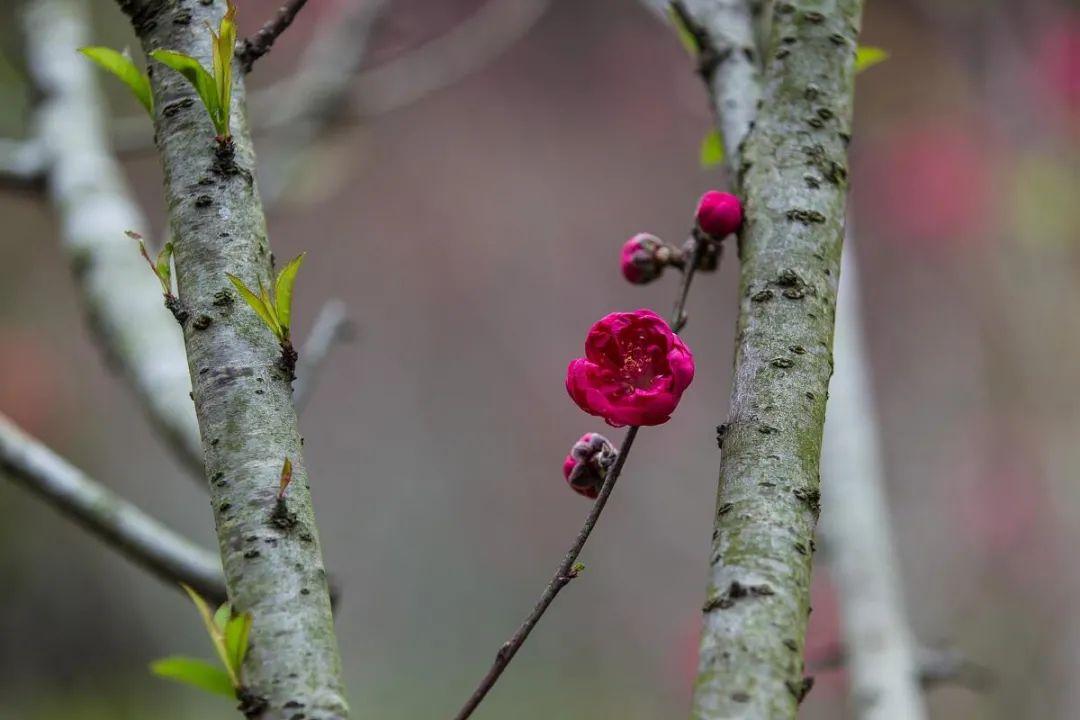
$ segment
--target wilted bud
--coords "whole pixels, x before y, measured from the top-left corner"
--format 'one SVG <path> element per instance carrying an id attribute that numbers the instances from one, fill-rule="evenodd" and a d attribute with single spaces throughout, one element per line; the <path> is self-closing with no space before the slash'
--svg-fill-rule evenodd
<path id="1" fill-rule="evenodd" d="M 563 474 L 572 489 L 580 494 L 593 499 L 597 497 L 610 469 L 619 455 L 608 439 L 597 433 L 585 433 L 572 447 L 563 464 Z"/>
<path id="2" fill-rule="evenodd" d="M 621 268 L 624 278 L 628 281 L 635 284 L 644 284 L 656 279 L 661 275 L 665 266 L 669 262 L 671 255 L 670 249 L 663 245 L 659 238 L 647 233 L 639 233 L 631 238 L 623 245 L 621 253 Z"/>

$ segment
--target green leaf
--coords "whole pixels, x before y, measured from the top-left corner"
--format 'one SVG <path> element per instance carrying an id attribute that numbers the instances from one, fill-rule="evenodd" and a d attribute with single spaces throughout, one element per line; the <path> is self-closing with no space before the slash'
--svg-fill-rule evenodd
<path id="1" fill-rule="evenodd" d="M 148 76 L 137 68 L 131 59 L 126 55 L 106 47 L 95 46 L 81 48 L 80 52 L 104 69 L 112 74 L 126 84 L 150 115 L 153 116 L 153 106 L 152 95 Z"/>
<path id="2" fill-rule="evenodd" d="M 294 285 L 298 271 L 304 260 L 305 253 L 301 253 L 284 267 L 279 273 L 276 280 L 275 287 L 276 316 L 284 331 L 288 332 L 291 325 L 291 309 Z"/>
<path id="3" fill-rule="evenodd" d="M 166 295 L 171 294 L 171 266 L 170 262 L 173 251 L 173 243 L 167 242 L 162 248 L 157 257 L 155 268 L 155 273 L 162 285 L 163 290 Z"/>
<path id="4" fill-rule="evenodd" d="M 235 20 L 236 8 L 231 0 L 227 0 L 227 10 L 219 24 L 219 29 L 216 34 L 211 30 L 212 39 L 213 73 L 218 100 L 219 116 L 215 124 L 221 137 L 229 137 L 229 127 L 231 103 L 232 73 L 232 62 L 235 48 L 237 32 Z"/>
<path id="5" fill-rule="evenodd" d="M 885 50 L 881 48 L 872 46 L 859 46 L 856 48 L 855 67 L 855 72 L 860 73 L 874 66 L 883 62 L 889 58 L 889 53 Z"/>
<path id="6" fill-rule="evenodd" d="M 230 603 L 226 602 L 220 606 L 213 616 L 213 623 L 218 630 L 224 634 L 226 628 L 232 616 L 232 608 Z"/>
<path id="7" fill-rule="evenodd" d="M 228 278 L 244 299 L 264 322 L 276 335 L 280 335 L 277 322 L 271 310 L 258 295 L 253 292 L 237 277 L 227 273 Z"/>
<path id="8" fill-rule="evenodd" d="M 218 627 L 207 603 L 198 593 L 186 584 L 181 584 L 196 606 L 219 657 L 229 672 L 232 686 L 239 687 L 239 679 L 232 673 L 229 663 L 224 641 L 224 634 Z"/>
<path id="9" fill-rule="evenodd" d="M 282 340 L 285 336 L 285 332 L 281 325 L 276 313 L 276 306 L 271 297 L 267 288 L 264 287 L 261 281 L 261 278 L 257 278 L 259 290 L 259 296 L 267 309 L 273 323 L 272 328 L 277 336 Z"/>
<path id="10" fill-rule="evenodd" d="M 252 624 L 252 616 L 249 611 L 231 618 L 225 628 L 225 643 L 226 651 L 233 673 L 237 678 L 241 677 L 242 667 L 247 652 L 250 629 Z"/>
<path id="11" fill-rule="evenodd" d="M 668 7 L 668 15 L 675 29 L 680 42 L 688 53 L 695 58 L 700 54 L 700 47 L 696 36 L 691 30 L 687 24 L 682 12 L 672 3 Z"/>
<path id="12" fill-rule="evenodd" d="M 236 691 L 227 673 L 220 668 L 205 661 L 197 659 L 179 656 L 170 656 L 153 662 L 150 666 L 151 672 L 158 676 L 190 685 L 210 693 L 222 695 L 231 698 L 236 698 Z"/>
<path id="13" fill-rule="evenodd" d="M 722 163 L 725 157 L 725 147 L 723 137 L 719 130 L 713 129 L 704 137 L 701 144 L 699 157 L 700 163 L 703 168 L 710 168 Z"/>
<path id="14" fill-rule="evenodd" d="M 227 122 L 223 130 L 221 126 L 221 111 L 217 88 L 214 77 L 194 58 L 182 53 L 166 50 L 156 50 L 151 53 L 151 57 L 184 76 L 192 85 L 203 102 L 219 135 L 225 136 L 228 132 Z"/>

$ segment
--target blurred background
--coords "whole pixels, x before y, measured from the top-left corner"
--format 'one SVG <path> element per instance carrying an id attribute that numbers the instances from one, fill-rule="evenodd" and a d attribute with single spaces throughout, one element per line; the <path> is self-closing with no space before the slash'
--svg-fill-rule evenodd
<path id="1" fill-rule="evenodd" d="M 559 475 L 569 444 L 587 430 L 611 431 L 573 406 L 562 386 L 567 361 L 580 354 L 587 326 L 606 312 L 649 306 L 667 314 L 677 286 L 674 275 L 644 288 L 624 283 L 616 263 L 622 240 L 641 230 L 681 243 L 699 192 L 727 185 L 721 171 L 700 169 L 697 146 L 712 124 L 704 91 L 674 33 L 638 2 L 486 0 L 531 7 L 503 30 L 513 40 L 461 80 L 337 123 L 310 146 L 298 165 L 268 215 L 277 257 L 309 252 L 297 289 L 298 334 L 331 296 L 346 301 L 357 338 L 333 353 L 301 421 L 326 561 L 343 592 L 336 620 L 356 718 L 447 718 L 457 709 L 543 587 L 589 508 Z M 888 49 L 892 59 L 859 77 L 851 181 L 865 325 L 886 461 L 888 495 L 914 631 L 923 644 L 954 648 L 994 673 L 989 688 L 937 687 L 928 695 L 935 718 L 1080 718 L 1080 624 L 1076 619 L 1080 569 L 1072 554 L 1080 541 L 1080 204 L 1076 203 L 1080 128 L 1080 12 L 1066 0 L 871 0 L 861 41 Z M 720 272 L 695 281 L 684 338 L 697 357 L 697 377 L 671 422 L 642 433 L 621 484 L 583 557 L 587 572 L 560 597 L 476 717 L 480 718 L 685 718 L 694 671 L 718 467 L 715 426 L 726 419 L 737 296 L 737 263 L 730 252 Z M 235 717 L 229 703 L 150 676 L 147 662 L 174 652 L 211 658 L 212 650 L 187 599 L 137 569 L 18 487 L 0 479 L 0 717 L 4 720 L 179 720 Z M 32 189 L 0 189 L 0 409 L 84 470 L 206 547 L 215 546 L 208 502 L 148 426 L 129 390 L 111 374 L 85 325 L 50 203 Z M 394 0 L 375 25 L 365 68 L 392 63 L 486 11 L 481 0 Z M 18 3 L 0 11 L 0 135 L 24 137 L 34 98 L 26 80 Z M 249 78 L 253 89 L 287 76 L 320 23 L 350 0 L 313 1 Z M 824 551 L 817 556 L 808 656 L 810 670 L 839 643 L 836 598 Z M 158 238 L 164 225 L 159 162 L 152 150 L 127 149 L 120 157 Z M 823 668 L 802 709 L 805 718 L 847 717 L 845 672 Z M 126 20 L 110 0 L 93 0 L 95 44 L 137 46 Z M 97 73 L 116 118 L 137 117 L 141 109 L 119 84 Z M 254 30 L 276 8 L 278 0 L 240 0 L 241 32 Z M 272 154 L 275 137 L 257 136 L 260 155 Z"/>

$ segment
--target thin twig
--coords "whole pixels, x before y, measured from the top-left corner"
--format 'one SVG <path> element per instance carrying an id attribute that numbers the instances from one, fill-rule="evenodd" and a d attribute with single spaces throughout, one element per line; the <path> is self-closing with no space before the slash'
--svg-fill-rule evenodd
<path id="1" fill-rule="evenodd" d="M 515 633 L 499 650 L 492 665 L 466 703 L 455 717 L 455 720 L 465 720 L 470 717 L 497 681 L 557 595 L 570 581 L 578 576 L 580 570 L 574 567 L 578 557 L 595 526 L 622 471 L 630 450 L 639 430 L 639 426 L 630 426 L 625 435 L 616 461 L 609 473 L 596 500 L 575 540 L 533 609 Z M 687 318 L 685 308 L 690 286 L 706 242 L 703 238 L 692 236 L 693 249 L 683 275 L 671 322 L 672 330 L 677 332 L 685 325 Z"/>
<path id="2" fill-rule="evenodd" d="M 294 405 L 299 413 L 309 400 L 319 377 L 323 365 L 330 353 L 338 344 L 351 338 L 353 327 L 346 313 L 346 306 L 344 302 L 335 299 L 325 303 L 318 313 L 311 330 L 302 347 L 297 367 L 297 379 L 294 385 Z"/>
<path id="3" fill-rule="evenodd" d="M 135 563 L 171 585 L 184 582 L 212 601 L 224 603 L 226 596 L 220 561 L 215 554 L 201 549 L 95 481 L 36 440 L 24 433 L 7 418 L 0 414 L 0 468 L 14 480 Z"/>
<path id="4" fill-rule="evenodd" d="M 455 717 L 455 720 L 464 720 L 469 717 L 482 701 L 511 661 L 518 650 L 561 589 L 579 574 L 579 570 L 574 567 L 576 560 L 599 518 L 618 479 L 639 428 L 631 425 L 625 435 L 616 461 L 604 483 L 596 500 L 575 540 L 533 609 L 516 632 L 498 651 L 493 664 L 467 702 Z"/>
<path id="5" fill-rule="evenodd" d="M 945 685 L 965 688 L 978 693 L 989 692 L 996 683 L 995 673 L 988 667 L 970 659 L 954 647 L 916 647 L 917 660 L 912 669 L 915 680 L 926 690 Z M 851 664 L 850 654 L 842 644 L 837 643 L 826 647 L 814 657 L 807 660 L 807 670 L 816 674 L 843 669 Z"/>
<path id="6" fill-rule="evenodd" d="M 236 53 L 244 73 L 250 72 L 255 61 L 259 59 L 269 51 L 276 40 L 291 24 L 299 12 L 306 4 L 308 0 L 286 0 L 272 19 L 266 22 L 255 34 L 243 40 L 241 49 Z"/>

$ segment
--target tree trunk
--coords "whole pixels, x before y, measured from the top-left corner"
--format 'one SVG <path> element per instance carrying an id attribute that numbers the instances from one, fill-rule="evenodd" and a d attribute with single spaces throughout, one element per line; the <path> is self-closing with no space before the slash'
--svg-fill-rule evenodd
<path id="1" fill-rule="evenodd" d="M 746 206 L 740 246 L 741 276 L 737 346 L 729 422 L 722 429 L 722 455 L 705 618 L 693 707 L 694 718 L 792 718 L 809 685 L 803 678 L 803 653 L 809 602 L 811 557 L 820 496 L 819 466 L 827 389 L 832 369 L 832 338 L 846 202 L 846 152 L 851 130 L 855 50 L 862 4 L 859 0 L 776 2 L 765 65 L 763 102 L 740 154 L 737 184 Z"/>
<path id="2" fill-rule="evenodd" d="M 236 294 L 225 274 L 232 273 L 249 285 L 270 285 L 273 265 L 262 207 L 254 180 L 255 158 L 244 106 L 244 79 L 235 61 L 231 126 L 235 156 L 222 153 L 205 108 L 183 76 L 151 61 L 156 137 L 164 166 L 166 198 L 173 240 L 180 302 L 186 315 L 183 331 L 227 587 L 235 608 L 254 614 L 251 647 L 243 670 L 247 692 L 241 707 L 249 717 L 279 720 L 298 715 L 325 720 L 347 717 L 329 597 L 292 399 L 291 374 L 280 362 L 281 351 L 269 329 Z M 224 10 L 223 3 L 181 2 L 174 0 L 120 0 L 147 54 L 159 48 L 183 52 L 211 67 L 209 24 L 215 27 Z M 285 458 L 293 463 L 293 480 L 286 493 L 284 512 L 275 510 L 279 476 Z"/>

